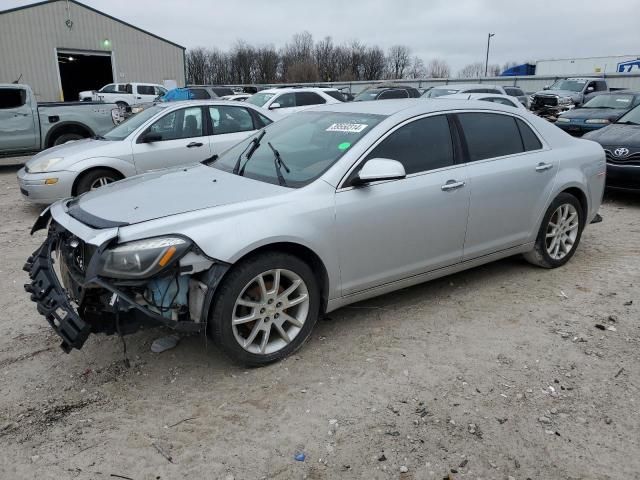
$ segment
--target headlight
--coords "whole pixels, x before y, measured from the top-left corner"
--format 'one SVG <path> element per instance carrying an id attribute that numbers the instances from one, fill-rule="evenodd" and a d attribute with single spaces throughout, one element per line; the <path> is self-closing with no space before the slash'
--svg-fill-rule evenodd
<path id="1" fill-rule="evenodd" d="M 562 117 L 558 117 L 556 121 L 556 123 L 570 123 L 570 119 Z"/>
<path id="2" fill-rule="evenodd" d="M 191 247 L 191 242 L 185 239 L 177 237 L 159 237 L 125 243 L 114 248 L 104 251 L 102 255 L 102 264 L 99 270 L 99 274 L 109 277 L 124 279 L 140 279 L 149 277 L 158 273 L 181 257 Z"/>
<path id="3" fill-rule="evenodd" d="M 560 97 L 558 100 L 559 104 L 572 104 L 573 102 L 573 101 L 571 97 Z"/>
<path id="4" fill-rule="evenodd" d="M 52 167 L 56 164 L 60 162 L 65 158 L 62 157 L 57 157 L 53 158 L 44 158 L 35 160 L 27 165 L 28 171 L 30 173 L 42 173 L 56 170 L 52 170 Z"/>
<path id="5" fill-rule="evenodd" d="M 610 120 L 606 119 L 588 119 L 584 122 L 590 124 L 609 124 L 610 122 Z"/>

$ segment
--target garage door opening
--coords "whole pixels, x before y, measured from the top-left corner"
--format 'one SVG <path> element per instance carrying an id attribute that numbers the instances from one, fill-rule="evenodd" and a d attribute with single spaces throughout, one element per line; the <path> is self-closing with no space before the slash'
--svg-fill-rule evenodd
<path id="1" fill-rule="evenodd" d="M 57 55 L 63 98 L 64 101 L 79 101 L 79 92 L 87 90 L 97 90 L 105 85 L 113 82 L 113 72 L 110 54 L 100 54 L 58 51 Z"/>

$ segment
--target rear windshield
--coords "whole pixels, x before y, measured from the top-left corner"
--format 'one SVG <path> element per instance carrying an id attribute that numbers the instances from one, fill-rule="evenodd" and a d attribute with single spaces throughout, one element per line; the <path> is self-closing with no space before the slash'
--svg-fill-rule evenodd
<path id="1" fill-rule="evenodd" d="M 223 96 L 228 95 L 232 95 L 235 93 L 231 88 L 227 87 L 213 87 L 212 89 L 214 93 L 220 97 Z"/>
<path id="2" fill-rule="evenodd" d="M 328 91 L 324 91 L 324 93 L 325 93 L 333 98 L 342 102 L 346 101 L 344 95 L 340 92 L 336 90 L 330 90 Z"/>
<path id="3" fill-rule="evenodd" d="M 584 104 L 584 108 L 592 108 L 615 109 L 627 109 L 632 106 L 634 97 L 633 95 L 627 95 L 617 94 L 615 95 L 599 95 Z"/>
<path id="4" fill-rule="evenodd" d="M 355 96 L 354 101 L 366 101 L 375 100 L 379 94 L 380 94 L 381 90 L 367 90 L 362 92 Z"/>
<path id="5" fill-rule="evenodd" d="M 264 135 L 251 157 L 247 159 L 245 153 L 252 141 L 259 133 L 240 143 L 223 153 L 211 166 L 232 173 L 236 165 L 240 167 L 236 173 L 259 181 L 296 188 L 306 185 L 319 177 L 379 123 L 386 117 L 381 115 L 338 112 L 300 112 L 273 123 L 263 129 Z M 284 166 L 279 170 L 285 182 L 279 181 L 275 155 L 269 144 L 280 154 Z"/>
<path id="6" fill-rule="evenodd" d="M 433 88 L 427 92 L 422 96 L 425 98 L 436 98 L 442 96 L 448 95 L 452 95 L 458 93 L 459 91 L 458 89 L 450 88 Z"/>

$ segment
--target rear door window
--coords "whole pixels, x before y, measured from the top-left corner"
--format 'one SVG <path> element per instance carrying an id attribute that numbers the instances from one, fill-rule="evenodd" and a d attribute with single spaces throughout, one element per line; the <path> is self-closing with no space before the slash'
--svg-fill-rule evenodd
<path id="1" fill-rule="evenodd" d="M 499 97 L 487 97 L 480 100 L 482 100 L 491 102 L 508 106 L 517 108 L 517 106 L 511 101 L 505 98 Z"/>
<path id="2" fill-rule="evenodd" d="M 323 104 L 326 103 L 325 99 L 316 93 L 312 92 L 295 92 L 296 100 L 296 106 L 303 106 Z"/>
<path id="3" fill-rule="evenodd" d="M 447 118 L 444 114 L 416 120 L 401 127 L 387 137 L 368 155 L 366 159 L 377 158 L 386 158 L 396 160 L 402 163 L 407 175 L 414 173 L 428 171 L 453 165 L 454 161 L 452 139 Z"/>
<path id="4" fill-rule="evenodd" d="M 325 91 L 325 93 L 333 98 L 342 102 L 346 101 L 344 96 L 341 92 L 337 91 Z"/>
<path id="5" fill-rule="evenodd" d="M 475 161 L 520 153 L 524 151 L 520 133 L 514 117 L 507 115 L 488 113 L 474 113 L 457 114 L 463 130 L 469 152 L 470 161 Z"/>
<path id="6" fill-rule="evenodd" d="M 26 102 L 26 90 L 19 88 L 0 88 L 0 109 L 10 109 L 17 108 L 23 106 Z"/>
<path id="7" fill-rule="evenodd" d="M 243 107 L 227 106 L 209 106 L 209 112 L 213 128 L 214 135 L 226 134 L 247 131 L 255 130 L 253 119 L 251 115 L 247 109 Z"/>
<path id="8" fill-rule="evenodd" d="M 135 88 L 137 88 L 137 93 L 140 95 L 154 95 L 155 93 L 154 86 L 150 85 L 139 85 Z"/>
<path id="9" fill-rule="evenodd" d="M 523 120 L 517 119 L 517 123 L 522 139 L 523 144 L 525 151 L 530 151 L 542 149 L 542 144 L 538 137 L 532 130 Z"/>

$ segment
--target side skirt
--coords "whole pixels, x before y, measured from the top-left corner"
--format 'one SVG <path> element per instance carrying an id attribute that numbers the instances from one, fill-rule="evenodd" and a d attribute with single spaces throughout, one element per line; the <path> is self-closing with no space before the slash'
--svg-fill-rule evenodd
<path id="1" fill-rule="evenodd" d="M 345 296 L 329 300 L 326 311 L 327 313 L 347 305 L 361 301 L 422 283 L 439 278 L 514 255 L 524 253 L 530 251 L 534 248 L 534 242 L 529 243 L 472 259 L 446 267 L 385 284 Z"/>

